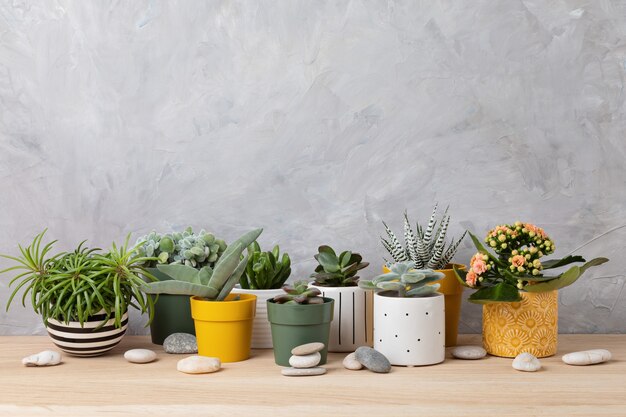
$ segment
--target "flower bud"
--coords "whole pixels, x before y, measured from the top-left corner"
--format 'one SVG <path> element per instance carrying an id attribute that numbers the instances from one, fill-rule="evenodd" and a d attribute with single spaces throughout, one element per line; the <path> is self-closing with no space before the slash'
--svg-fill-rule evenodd
<path id="1" fill-rule="evenodd" d="M 531 256 L 530 254 L 527 254 L 524 256 L 526 260 L 530 260 Z"/>
<path id="2" fill-rule="evenodd" d="M 519 251 L 518 250 L 514 250 L 510 253 L 512 253 L 513 256 L 514 254 L 514 256 L 519 254 Z"/>
<path id="3" fill-rule="evenodd" d="M 502 243 L 501 246 L 502 249 L 506 249 L 508 245 L 506 244 L 508 243 Z"/>
<path id="4" fill-rule="evenodd" d="M 489 242 L 489 245 L 492 247 L 496 247 L 497 244 L 495 240 L 491 239 Z"/>
<path id="5" fill-rule="evenodd" d="M 517 271 L 520 272 L 524 272 L 525 270 L 526 269 L 522 266 L 521 266 L 517 268 Z"/>
<path id="6" fill-rule="evenodd" d="M 540 271 L 537 269 L 533 269 L 532 274 L 532 275 L 537 276 L 535 275 L 539 275 Z"/>
<path id="7" fill-rule="evenodd" d="M 532 231 L 531 231 L 528 233 L 530 237 L 534 237 L 535 235 L 536 234 Z"/>
<path id="8" fill-rule="evenodd" d="M 538 250 L 535 246 L 531 246 L 529 250 L 531 254 L 535 254 Z"/>
<path id="9" fill-rule="evenodd" d="M 523 285 L 522 281 L 518 281 L 517 286 L 518 289 L 522 289 L 524 285 Z"/>

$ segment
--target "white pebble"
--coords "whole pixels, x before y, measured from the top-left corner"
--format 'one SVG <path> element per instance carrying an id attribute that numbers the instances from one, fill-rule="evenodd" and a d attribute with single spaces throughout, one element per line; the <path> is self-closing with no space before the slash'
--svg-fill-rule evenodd
<path id="1" fill-rule="evenodd" d="M 481 358 L 485 357 L 487 353 L 485 349 L 479 346 L 458 346 L 453 349 L 451 353 L 453 357 L 460 359 L 471 360 L 481 359 Z"/>
<path id="2" fill-rule="evenodd" d="M 146 349 L 132 349 L 124 352 L 124 358 L 128 361 L 132 363 L 148 363 L 153 361 L 157 358 L 157 354 L 154 351 Z"/>
<path id="3" fill-rule="evenodd" d="M 304 368 L 306 369 L 298 368 L 285 368 L 281 370 L 282 375 L 287 376 L 311 376 L 322 375 L 326 373 L 326 368 L 320 367 L 314 367 L 312 368 Z"/>
<path id="4" fill-rule="evenodd" d="M 355 352 L 348 354 L 344 359 L 342 363 L 345 368 L 351 370 L 359 370 L 363 368 L 363 365 L 357 360 L 356 359 Z"/>
<path id="5" fill-rule="evenodd" d="M 603 349 L 596 349 L 592 350 L 583 351 L 568 353 L 562 357 L 562 361 L 570 365 L 576 365 L 580 366 L 596 364 L 602 363 L 611 360 L 612 356 L 609 350 Z"/>
<path id="6" fill-rule="evenodd" d="M 324 349 L 325 345 L 320 342 L 314 342 L 305 344 L 296 347 L 291 350 L 291 355 L 306 355 L 318 352 Z"/>
<path id="7" fill-rule="evenodd" d="M 60 363 L 62 358 L 60 353 L 55 351 L 46 350 L 33 355 L 31 355 L 22 359 L 22 364 L 28 366 L 51 366 L 56 365 Z"/>
<path id="8" fill-rule="evenodd" d="M 531 354 L 526 352 L 525 352 L 516 356 L 512 363 L 512 367 L 517 370 L 527 372 L 534 372 L 539 370 L 542 366 L 538 358 Z"/>
<path id="9" fill-rule="evenodd" d="M 321 360 L 321 354 L 318 352 L 306 355 L 294 355 L 289 358 L 289 363 L 292 367 L 301 369 L 314 367 L 318 365 Z"/>
<path id="10" fill-rule="evenodd" d="M 197 374 L 210 373 L 218 371 L 221 367 L 221 362 L 219 358 L 199 356 L 190 356 L 177 362 L 177 370 L 184 373 L 193 374 Z"/>

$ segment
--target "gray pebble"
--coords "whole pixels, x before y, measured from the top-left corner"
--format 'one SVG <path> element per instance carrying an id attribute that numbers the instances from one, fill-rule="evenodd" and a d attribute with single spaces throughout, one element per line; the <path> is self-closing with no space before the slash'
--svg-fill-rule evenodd
<path id="1" fill-rule="evenodd" d="M 391 365 L 388 359 L 381 353 L 370 347 L 364 346 L 360 346 L 355 352 L 355 359 L 368 369 L 374 372 L 381 373 L 388 373 L 391 369 Z"/>
<path id="2" fill-rule="evenodd" d="M 185 354 L 198 353 L 196 337 L 193 335 L 185 333 L 173 333 L 167 337 L 164 341 L 163 346 L 165 352 L 172 354 Z"/>
<path id="3" fill-rule="evenodd" d="M 311 368 L 285 368 L 281 370 L 282 375 L 287 376 L 311 376 L 322 375 L 326 373 L 326 368 L 320 367 L 315 367 Z"/>
<path id="4" fill-rule="evenodd" d="M 291 354 L 299 356 L 308 355 L 313 353 L 322 351 L 326 345 L 320 342 L 312 342 L 314 343 L 309 343 L 301 345 L 296 347 L 291 350 Z"/>
<path id="5" fill-rule="evenodd" d="M 472 360 L 480 359 L 486 356 L 486 350 L 479 346 L 456 346 L 452 351 L 452 356 L 459 359 Z"/>

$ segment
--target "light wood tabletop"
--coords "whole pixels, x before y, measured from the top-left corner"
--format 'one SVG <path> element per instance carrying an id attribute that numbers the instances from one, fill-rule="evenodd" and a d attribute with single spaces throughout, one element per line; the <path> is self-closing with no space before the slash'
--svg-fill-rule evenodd
<path id="1" fill-rule="evenodd" d="M 76 358 L 64 354 L 62 365 L 39 368 L 23 367 L 20 358 L 54 347 L 46 336 L 0 337 L 0 416 L 92 416 L 96 415 L 135 416 L 211 416 L 215 415 L 278 416 L 417 416 L 626 416 L 626 335 L 560 335 L 559 352 L 555 357 L 542 359 L 543 369 L 535 373 L 522 373 L 511 368 L 511 359 L 489 357 L 475 361 L 452 359 L 448 348 L 446 361 L 439 365 L 413 368 L 395 367 L 390 374 L 377 374 L 367 371 L 349 371 L 342 367 L 343 354 L 330 354 L 326 375 L 311 377 L 285 377 L 274 363 L 272 350 L 256 350 L 248 361 L 226 364 L 217 374 L 189 375 L 176 371 L 176 362 L 187 355 L 170 355 L 143 336 L 128 336 L 108 355 L 95 358 Z M 561 355 L 568 352 L 594 348 L 607 348 L 614 354 L 609 363 L 584 367 L 569 366 L 561 362 Z M 132 348 L 147 348 L 158 352 L 158 360 L 148 364 L 131 364 L 123 358 L 124 351 Z M 460 337 L 461 344 L 480 344 L 480 335 L 465 335 Z"/>

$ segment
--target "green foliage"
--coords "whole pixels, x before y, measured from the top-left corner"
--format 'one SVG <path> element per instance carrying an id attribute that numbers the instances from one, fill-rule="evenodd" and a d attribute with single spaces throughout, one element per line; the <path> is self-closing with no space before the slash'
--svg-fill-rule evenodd
<path id="1" fill-rule="evenodd" d="M 12 272 L 17 273 L 10 282 L 10 286 L 17 284 L 7 303 L 7 311 L 19 291 L 23 289 L 22 304 L 24 306 L 29 295 L 34 312 L 41 315 L 46 326 L 48 319 L 55 319 L 62 322 L 77 321 L 82 324 L 91 316 L 103 310 L 106 317 L 101 326 L 114 314 L 116 327 L 121 327 L 121 317 L 130 306 L 140 309 L 142 313 L 149 310 L 152 321 L 152 299 L 144 295 L 139 289 L 145 283 L 139 275 L 154 279 L 142 266 L 149 258 L 142 257 L 137 246 L 129 248 L 128 244 L 130 235 L 126 238 L 124 245 L 119 247 L 114 242 L 109 252 L 101 253 L 99 249 L 90 249 L 84 246 L 84 241 L 79 244 L 75 251 L 49 256 L 55 240 L 41 247 L 45 231 L 36 236 L 30 245 L 24 248 L 19 244 L 20 256 L 0 255 L 15 262 L 14 266 L 4 269 L 0 273 Z"/>
<path id="2" fill-rule="evenodd" d="M 141 252 L 143 256 L 152 257 L 156 258 L 146 264 L 147 267 L 154 267 L 160 264 L 180 264 L 199 269 L 205 266 L 214 267 L 216 262 L 226 249 L 227 246 L 224 240 L 218 239 L 212 234 L 202 229 L 198 234 L 194 233 L 191 227 L 187 227 L 183 232 L 177 232 L 161 235 L 153 231 L 147 235 L 139 239 L 136 243 L 141 244 Z"/>
<path id="3" fill-rule="evenodd" d="M 280 294 L 274 297 L 273 301 L 278 304 L 324 304 L 324 299 L 320 295 L 321 293 L 319 289 L 315 288 L 308 288 L 308 281 L 296 281 L 293 285 L 284 285 L 282 288 L 285 294 Z"/>
<path id="4" fill-rule="evenodd" d="M 371 280 L 361 280 L 358 286 L 366 290 L 385 291 L 391 291 L 395 292 L 397 297 L 423 297 L 432 295 L 439 289 L 440 285 L 438 283 L 427 285 L 443 278 L 445 274 L 428 269 L 415 269 L 415 263 L 412 261 L 405 261 L 396 263 L 390 266 L 391 271 L 376 277 Z"/>
<path id="5" fill-rule="evenodd" d="M 182 264 L 156 265 L 159 271 L 169 276 L 173 280 L 146 283 L 141 289 L 148 294 L 178 294 L 202 297 L 209 300 L 222 301 L 232 290 L 243 274 L 248 261 L 247 255 L 241 259 L 243 249 L 253 243 L 262 232 L 262 229 L 256 229 L 247 233 L 228 246 L 213 268 L 206 266 L 198 269 Z"/>
<path id="6" fill-rule="evenodd" d="M 281 258 L 278 244 L 270 251 L 262 252 L 260 246 L 255 240 L 247 249 L 248 257 L 248 262 L 245 270 L 240 280 L 240 286 L 244 289 L 277 289 L 281 287 L 289 277 L 291 273 L 291 263 L 289 255 L 284 252 Z"/>
<path id="7" fill-rule="evenodd" d="M 329 287 L 339 287 L 356 286 L 360 277 L 356 275 L 359 270 L 366 268 L 370 263 L 362 262 L 362 256 L 358 253 L 353 253 L 349 251 L 344 251 L 338 256 L 330 246 L 324 245 L 318 248 L 319 253 L 314 256 L 319 263 L 311 277 L 315 279 L 314 285 Z"/>
<path id="8" fill-rule="evenodd" d="M 449 244 L 445 241 L 450 219 L 446 209 L 441 219 L 437 221 L 437 203 L 425 228 L 418 223 L 414 232 L 406 212 L 404 214 L 404 246 L 387 225 L 383 222 L 388 238 L 381 238 L 381 242 L 392 258 L 394 262 L 412 261 L 418 269 L 426 268 L 431 269 L 444 269 L 452 260 L 466 232 L 456 241 L 453 237 Z"/>

